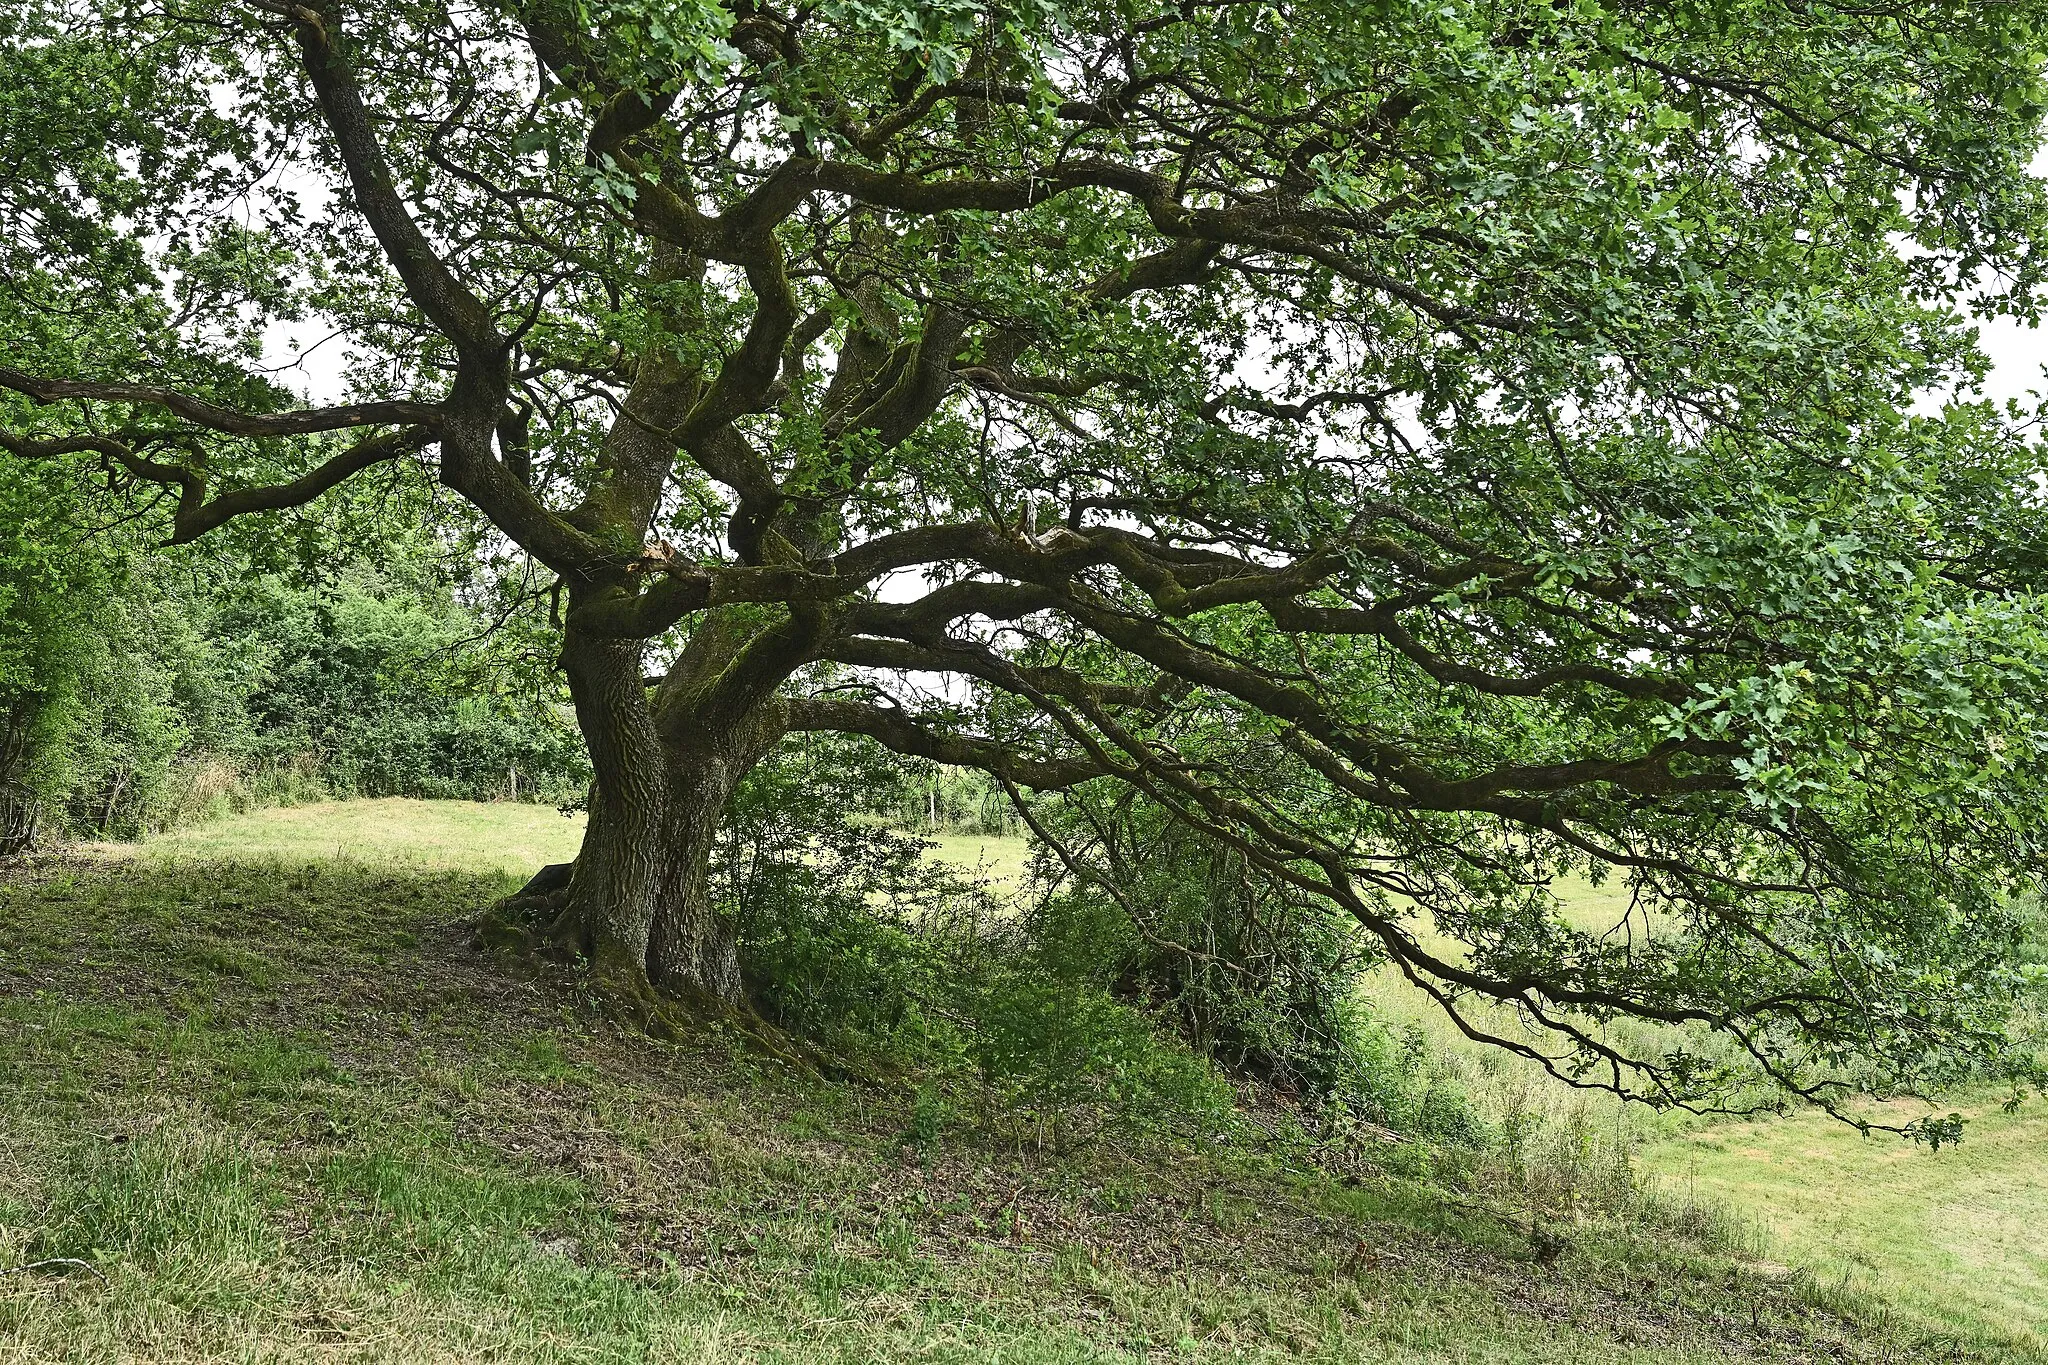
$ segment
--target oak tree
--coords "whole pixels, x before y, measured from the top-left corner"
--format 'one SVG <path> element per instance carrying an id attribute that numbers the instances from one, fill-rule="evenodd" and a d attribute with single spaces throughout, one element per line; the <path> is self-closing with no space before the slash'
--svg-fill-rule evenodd
<path id="1" fill-rule="evenodd" d="M 1337 906 L 1465 1026 L 1586 1082 L 1704 1103 L 1715 1070 L 1681 1045 L 1626 1046 L 1610 1023 L 1701 1024 L 1783 1085 L 1824 1099 L 1862 1076 L 1909 1079 L 2000 1048 L 2017 890 L 2040 840 L 2039 610 L 2028 596 L 2030 453 L 1972 388 L 1983 372 L 1966 313 L 2034 313 L 2044 195 L 2026 169 L 2040 133 L 2045 5 L 1882 0 L 801 0 L 20 1 L 0 22 L 0 447 L 160 496 L 170 540 L 307 503 L 343 482 L 421 466 L 555 585 L 561 662 L 596 772 L 582 853 L 527 903 L 616 990 L 739 1000 L 740 966 L 705 873 L 734 786 L 785 736 L 843 731 L 1041 793 L 1120 783 L 1294 893 Z M 332 333 L 330 373 L 312 397 L 262 368 L 288 323 Z M 1554 879 L 1612 874 L 1632 891 L 1628 913 L 1603 931 L 1561 914 Z"/>

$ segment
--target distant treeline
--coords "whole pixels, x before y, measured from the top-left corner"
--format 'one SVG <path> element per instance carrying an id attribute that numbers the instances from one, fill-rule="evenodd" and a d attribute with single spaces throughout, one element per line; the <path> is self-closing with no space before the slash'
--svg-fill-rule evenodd
<path id="1" fill-rule="evenodd" d="M 228 810 L 329 796 L 405 796 L 580 801 L 589 780 L 583 746 L 546 667 L 518 667 L 521 642 L 462 601 L 438 568 L 449 560 L 436 546 L 386 538 L 372 561 L 290 554 L 158 553 L 93 529 L 80 502 L 17 465 L 0 482 L 0 523 L 10 533 L 0 547 L 0 852 L 31 842 L 37 834 L 129 838 Z"/>
<path id="2" fill-rule="evenodd" d="M 582 744 L 569 719 L 545 705 L 522 705 L 477 690 L 463 645 L 483 627 L 446 592 L 363 571 L 317 586 L 295 586 L 276 576 L 203 584 L 172 572 L 154 571 L 93 602 L 91 618 L 73 618 L 44 642 L 32 686 L 12 688 L 0 717 L 0 777 L 9 821 L 0 838 L 20 842 L 37 831 L 125 839 L 246 806 L 336 795 L 580 801 L 588 779 Z"/>

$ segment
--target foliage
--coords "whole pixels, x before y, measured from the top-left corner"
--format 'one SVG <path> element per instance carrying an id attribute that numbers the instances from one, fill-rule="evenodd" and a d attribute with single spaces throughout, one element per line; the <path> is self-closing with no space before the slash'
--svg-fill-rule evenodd
<path id="1" fill-rule="evenodd" d="M 47 471 L 0 463 L 0 524 L 13 533 L 0 537 L 0 726 L 0 852 L 10 852 L 34 840 L 41 813 L 73 780 L 62 739 L 82 703 L 79 695 L 97 645 L 95 629 L 105 614 L 111 567 L 90 552 L 67 554 L 63 547 L 80 541 L 76 504 L 64 482 Z"/>
<path id="2" fill-rule="evenodd" d="M 0 280 L 0 443 L 88 482 L 165 490 L 151 524 L 187 543 L 348 488 L 413 486 L 431 451 L 439 528 L 560 599 L 559 653 L 596 761 L 593 848 L 669 830 L 662 857 L 594 856 L 570 888 L 577 933 L 636 960 L 695 925 L 709 823 L 639 807 L 714 808 L 784 734 L 853 732 L 1020 787 L 1127 786 L 1286 896 L 1344 914 L 1449 1013 L 1509 1007 L 1538 1031 L 1488 1035 L 1570 1081 L 1705 1110 L 1757 1103 L 1758 1082 L 1820 1103 L 2007 1066 L 2023 893 L 2044 853 L 2044 541 L 2028 427 L 1986 403 L 1967 311 L 2037 317 L 2048 193 L 2028 172 L 2047 107 L 2044 4 L 1335 0 L 1195 6 L 1146 0 L 921 5 L 401 4 L 357 12 L 264 2 L 213 15 L 37 0 L 0 21 Z M 261 364 L 265 336 L 303 321 L 347 350 L 318 407 Z M 1572 876 L 1625 880 L 1630 913 L 1606 927 L 1571 924 L 1553 887 Z M 1723 1043 L 1640 1051 L 1614 1042 L 1630 1018 Z M 629 882 L 671 864 L 682 894 Z"/>
<path id="3" fill-rule="evenodd" d="M 512 691 L 520 674 L 495 656 L 475 612 L 460 607 L 430 572 L 379 573 L 360 557 L 313 579 L 254 574 L 198 557 L 151 561 L 120 536 L 97 533 L 87 507 L 48 467 L 0 462 L 0 540 L 9 548 L 0 571 L 0 714 L 5 723 L 0 787 L 26 834 L 39 822 L 55 832 L 127 838 L 247 804 L 323 795 L 505 797 L 576 804 L 588 779 L 580 742 L 556 706 L 523 701 Z"/>
<path id="4" fill-rule="evenodd" d="M 1038 854 L 1047 890 L 1030 905 L 1026 936 L 1041 967 L 1052 978 L 1101 988 L 1165 1018 L 1194 1047 L 1231 1071 L 1299 1104 L 1314 1126 L 1335 1131 L 1357 1118 L 1412 1138 L 1474 1146 L 1489 1140 L 1456 1083 L 1443 1078 L 1419 1032 L 1391 1028 L 1376 1017 L 1362 994 L 1365 976 L 1386 960 L 1325 902 L 1291 894 L 1226 845 L 1191 830 L 1154 806 L 1121 793 L 1085 791 L 1036 808 L 1034 824 L 1059 844 Z"/>
<path id="5" fill-rule="evenodd" d="M 588 778 L 579 739 L 560 714 L 509 695 L 510 670 L 492 678 L 493 656 L 471 647 L 484 630 L 477 617 L 428 587 L 357 576 L 308 593 L 271 578 L 257 581 L 225 602 L 208 631 L 220 648 L 234 648 L 257 681 L 246 694 L 251 736 L 245 751 L 265 765 L 287 764 L 298 755 L 313 755 L 326 786 L 338 795 L 529 799 L 576 805 Z"/>
<path id="6" fill-rule="evenodd" d="M 1038 1139 L 1064 1144 L 1108 1117 L 1128 1132 L 1155 1126 L 1230 1125 L 1231 1096 L 1203 1062 L 1165 1039 L 1151 1020 L 1092 981 L 1045 970 L 1034 926 L 954 867 L 927 859 L 928 842 L 860 817 L 857 799 L 905 779 L 897 766 L 868 746 L 843 742 L 783 747 L 750 775 L 735 804 L 714 879 L 739 927 L 742 960 L 754 998 L 770 1018 L 853 1064 L 921 1076 L 930 1097 L 972 1075 L 991 1121 L 1027 1126 Z"/>
<path id="7" fill-rule="evenodd" d="M 1013 836 L 1023 834 L 1023 825 L 1002 787 L 985 772 L 901 757 L 896 764 L 899 774 L 891 785 L 868 794 L 865 809 L 901 828 L 943 833 Z"/>
<path id="8" fill-rule="evenodd" d="M 1231 849 L 1184 827 L 1165 812 L 1117 792 L 1075 794 L 1038 820 L 1059 842 L 1059 856 L 1040 854 L 1049 881 L 1067 883 L 1034 908 L 1036 934 L 1054 974 L 1087 978 L 1164 1011 L 1198 1047 L 1269 1082 L 1323 1099 L 1335 1090 L 1346 1044 L 1346 1012 L 1362 971 L 1377 961 L 1354 930 L 1321 903 L 1290 896 Z"/>

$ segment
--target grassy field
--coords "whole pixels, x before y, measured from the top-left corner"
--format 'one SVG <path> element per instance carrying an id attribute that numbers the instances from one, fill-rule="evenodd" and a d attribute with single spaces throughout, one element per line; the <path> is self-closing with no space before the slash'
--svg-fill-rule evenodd
<path id="1" fill-rule="evenodd" d="M 951 863 L 979 877 L 986 878 L 997 891 L 1021 889 L 1029 873 L 1030 847 L 1025 839 L 1017 837 L 953 834 L 926 835 L 936 845 L 931 857 Z"/>
<path id="2" fill-rule="evenodd" d="M 339 860 L 377 866 L 493 872 L 525 877 L 541 866 L 574 858 L 582 836 L 585 817 L 542 805 L 389 799 L 315 803 L 254 811 L 175 830 L 144 845 L 96 844 L 90 850 L 103 855 L 185 860 L 274 858 L 287 863 Z"/>
<path id="3" fill-rule="evenodd" d="M 265 812 L 161 841 L 142 853 L 19 866 L 0 878 L 0 1272 L 56 1257 L 87 1262 L 0 1274 L 0 1361 L 1010 1362 L 1601 1362 L 2022 1360 L 2043 1358 L 1994 1322 L 1882 1302 L 1731 1243 L 1628 1217 L 1590 1217 L 1538 1246 L 1509 1206 L 1363 1167 L 1340 1179 L 1292 1159 L 1203 1140 L 1125 1139 L 1058 1154 L 996 1141 L 969 1127 L 934 1137 L 915 1122 L 913 1085 L 817 1082 L 716 1038 L 669 1047 L 616 1028 L 564 977 L 472 949 L 462 922 L 536 863 L 573 849 L 573 826 L 553 811 L 408 802 Z M 1809 1138 L 1799 1126 L 1694 1133 L 1674 1166 L 1742 1195 L 1741 1162 L 1767 1172 Z M 2037 1234 L 2040 1189 L 1991 1157 L 1988 1143 L 1951 1166 L 1953 1199 L 1994 1198 L 2011 1246 Z M 2028 1286 L 1987 1269 L 1985 1295 Z M 1902 1153 L 1893 1198 L 1916 1188 Z M 1745 1156 L 1735 1138 L 1768 1142 L 1764 1157 Z"/>
<path id="4" fill-rule="evenodd" d="M 585 816 L 540 805 L 392 798 L 311 804 L 254 811 L 176 830 L 142 845 L 104 844 L 87 846 L 97 855 L 184 859 L 273 858 L 289 861 L 342 859 L 369 864 L 527 874 L 541 865 L 573 859 L 583 834 Z M 1004 888 L 1021 885 L 1028 869 L 1029 849 L 1025 839 L 997 836 L 937 834 L 933 855 Z"/>
<path id="5" fill-rule="evenodd" d="M 1882 1133 L 1865 1138 L 1847 1124 L 1817 1112 L 1709 1121 L 1660 1116 L 1601 1095 L 1570 1091 L 1521 1062 L 1471 1045 L 1406 984 L 1387 974 L 1369 986 L 1382 1017 L 1422 1032 L 1446 1077 L 1461 1086 L 1488 1118 L 1537 1115 L 1539 1138 L 1583 1177 L 1598 1183 L 1629 1182 L 1671 1205 L 1697 1208 L 1734 1224 L 1764 1258 L 1789 1265 L 1819 1284 L 1884 1295 L 1915 1321 L 2000 1334 L 2038 1356 L 2048 1355 L 2048 1100 L 2033 1099 L 2016 1113 L 2002 1113 L 1998 1094 L 1975 1093 L 1870 1109 L 1871 1117 L 1897 1124 L 1931 1113 L 1961 1112 L 1969 1120 L 1963 1144 L 1937 1152 Z"/>
<path id="6" fill-rule="evenodd" d="M 1744 1210 L 1765 1231 L 1774 1253 L 1823 1279 L 1885 1290 L 1924 1316 L 1959 1325 L 1994 1323 L 2023 1341 L 2048 1342 L 2048 1102 L 2038 1100 L 2009 1115 L 1992 1098 L 1966 1097 L 1939 1108 L 1963 1113 L 1970 1123 L 1962 1146 L 1935 1153 L 1884 1137 L 1863 1138 L 1847 1126 L 1819 1115 L 1803 1114 L 1744 1123 L 1716 1123 L 1642 1148 L 1641 1163 L 1670 1187 Z M 1898 1122 L 1925 1111 L 1917 1105 L 1891 1116 Z"/>

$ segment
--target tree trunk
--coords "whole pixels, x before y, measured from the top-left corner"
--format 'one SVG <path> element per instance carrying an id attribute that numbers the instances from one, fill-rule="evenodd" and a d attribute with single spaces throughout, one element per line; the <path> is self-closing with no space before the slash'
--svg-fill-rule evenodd
<path id="1" fill-rule="evenodd" d="M 38 832 L 39 802 L 27 779 L 39 697 L 19 697 L 7 712 L 4 730 L 0 730 L 0 857 L 14 856 L 33 846 Z"/>
<path id="2" fill-rule="evenodd" d="M 684 753 L 671 753 L 670 790 L 663 841 L 667 854 L 666 874 L 659 886 L 648 951 L 648 975 L 665 990 L 693 989 L 726 1003 L 739 1002 L 742 992 L 735 928 L 715 903 L 711 890 L 710 862 L 725 807 L 749 762 L 738 761 L 738 755 Z"/>
<path id="3" fill-rule="evenodd" d="M 585 837 L 574 864 L 544 871 L 516 898 L 552 914 L 549 938 L 585 959 L 601 987 L 617 999 L 655 1006 L 661 998 L 725 1008 L 743 1005 L 743 992 L 734 927 L 711 894 L 710 864 L 725 808 L 740 781 L 774 742 L 766 709 L 734 717 L 692 713 L 686 702 L 665 707 L 659 726 L 647 700 L 639 642 L 576 638 L 573 631 L 562 656 L 594 769 Z"/>
<path id="4" fill-rule="evenodd" d="M 694 762 L 663 747 L 652 771 L 597 772 L 582 849 L 570 869 L 556 934 L 588 960 L 595 975 L 606 985 L 632 994 L 653 987 L 671 996 L 737 1005 L 742 995 L 735 934 L 710 893 L 710 863 L 722 812 L 737 779 L 728 768 Z"/>

